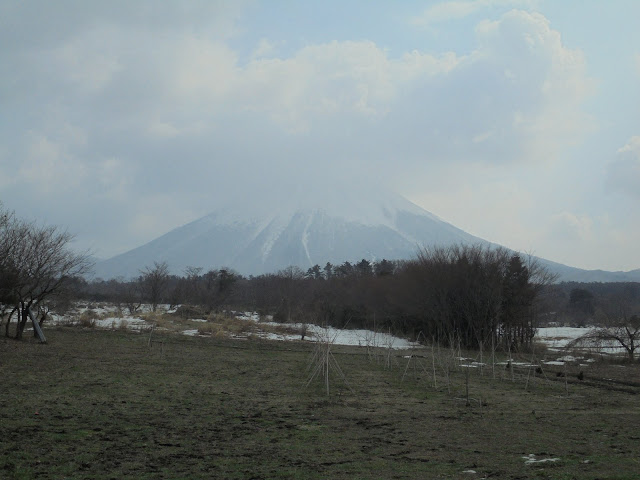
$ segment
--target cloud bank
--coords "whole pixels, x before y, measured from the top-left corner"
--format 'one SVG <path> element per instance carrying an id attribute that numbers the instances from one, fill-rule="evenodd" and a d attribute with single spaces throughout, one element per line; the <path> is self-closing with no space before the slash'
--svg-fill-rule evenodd
<path id="1" fill-rule="evenodd" d="M 533 206 L 531 188 L 555 170 L 566 151 L 594 130 L 594 120 L 583 108 L 595 89 L 582 51 L 567 46 L 541 13 L 515 9 L 475 25 L 475 46 L 471 52 L 409 50 L 394 55 L 374 39 L 334 40 L 287 49 L 268 38 L 243 46 L 243 3 L 211 2 L 165 3 L 148 2 L 95 4 L 83 2 L 29 4 L 9 2 L 1 6 L 0 101 L 7 112 L 0 133 L 0 193 L 15 208 L 77 231 L 79 246 L 92 246 L 101 257 L 119 253 L 206 213 L 228 198 L 256 199 L 292 185 L 334 181 L 386 184 L 464 229 L 478 213 L 442 191 L 450 184 L 460 199 L 467 188 L 471 205 L 480 183 L 493 191 L 486 199 L 486 208 L 509 199 Z M 420 16 L 425 24 L 464 17 L 488 7 L 526 7 L 531 2 L 478 0 L 435 4 Z M 611 184 L 623 189 L 622 176 L 633 187 L 629 169 L 634 172 L 633 160 L 611 166 Z M 489 240 L 523 240 L 502 224 L 502 232 Z M 549 219 L 566 218 L 558 210 L 549 212 Z M 505 179 L 503 172 L 531 180 Z"/>

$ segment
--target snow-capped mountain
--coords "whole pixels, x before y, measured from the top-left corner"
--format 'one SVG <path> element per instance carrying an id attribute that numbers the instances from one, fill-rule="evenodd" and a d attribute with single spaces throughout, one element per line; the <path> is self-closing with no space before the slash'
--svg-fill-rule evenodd
<path id="1" fill-rule="evenodd" d="M 182 273 L 187 266 L 199 266 L 205 269 L 212 268 L 229 267 L 245 275 L 273 272 L 293 264 L 305 269 L 317 264 L 322 266 L 327 262 L 338 264 L 348 261 L 410 258 L 421 247 L 459 243 L 488 243 L 453 226 L 398 195 L 386 191 L 376 190 L 365 195 L 349 188 L 337 194 L 334 188 L 321 195 L 301 195 L 296 192 L 282 192 L 279 199 L 272 198 L 251 205 L 234 201 L 197 220 L 177 228 L 142 246 L 97 264 L 95 273 L 97 277 L 110 278 L 118 276 L 131 277 L 138 275 L 140 269 L 157 261 L 166 261 L 173 273 Z M 287 200 L 288 195 L 303 201 Z"/>
<path id="2" fill-rule="evenodd" d="M 298 185 L 263 194 L 259 200 L 245 200 L 241 194 L 206 216 L 177 228 L 142 246 L 96 264 L 94 276 L 106 279 L 117 277 L 133 278 L 154 262 L 167 262 L 172 273 L 182 274 L 187 266 L 201 267 L 205 270 L 227 267 L 247 276 L 275 272 L 293 264 L 305 270 L 313 265 L 340 264 L 346 261 L 356 262 L 363 258 L 370 261 L 407 259 L 413 257 L 421 247 L 444 246 L 455 244 L 491 244 L 487 241 L 464 232 L 398 195 L 381 189 L 372 188 L 358 191 L 350 185 L 340 187 L 335 183 L 328 187 Z M 545 260 L 539 259 L 559 280 L 591 282 L 640 281 L 640 270 L 625 272 L 587 271 Z"/>

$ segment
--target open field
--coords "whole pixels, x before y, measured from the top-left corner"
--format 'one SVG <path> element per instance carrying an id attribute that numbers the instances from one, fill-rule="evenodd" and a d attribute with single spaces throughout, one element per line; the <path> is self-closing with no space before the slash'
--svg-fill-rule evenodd
<path id="1" fill-rule="evenodd" d="M 148 334 L 74 327 L 48 328 L 48 345 L 0 339 L 0 478 L 110 479 L 129 478 L 215 478 L 246 479 L 297 478 L 400 479 L 459 478 L 640 479 L 640 366 L 601 364 L 589 366 L 584 381 L 577 380 L 578 365 L 567 370 L 568 383 L 556 375 L 566 367 L 553 366 L 541 376 L 530 369 L 520 369 L 513 375 L 502 366 L 494 374 L 488 369 L 450 367 L 450 388 L 446 388 L 445 351 L 436 358 L 437 384 L 434 388 L 429 348 L 410 359 L 395 351 L 392 357 L 367 355 L 367 348 L 333 346 L 334 355 L 349 385 L 332 372 L 329 397 L 319 379 L 305 388 L 314 345 L 301 342 L 276 342 L 257 339 L 240 340 L 155 333 L 153 347 L 148 347 Z M 607 388 L 606 378 L 620 379 L 616 389 Z M 465 401 L 468 378 L 470 405 Z"/>

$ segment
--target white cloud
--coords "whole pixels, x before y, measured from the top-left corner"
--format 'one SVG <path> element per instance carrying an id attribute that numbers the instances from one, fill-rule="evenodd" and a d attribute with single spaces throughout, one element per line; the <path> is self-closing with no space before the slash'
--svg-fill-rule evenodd
<path id="1" fill-rule="evenodd" d="M 159 122 L 154 122 L 148 127 L 148 131 L 150 135 L 167 138 L 172 138 L 180 135 L 180 130 L 170 123 L 158 121 Z"/>
<path id="2" fill-rule="evenodd" d="M 243 80 L 240 87 L 244 90 L 245 109 L 264 112 L 290 129 L 301 124 L 310 126 L 316 118 L 348 113 L 370 117 L 379 117 L 385 115 L 397 97 L 399 88 L 407 81 L 428 71 L 437 72 L 449 68 L 450 58 L 441 61 L 430 56 L 417 54 L 398 60 L 391 60 L 384 51 L 371 42 L 332 42 L 330 43 L 305 47 L 289 59 L 276 59 L 249 62 L 243 70 Z"/>
<path id="3" fill-rule="evenodd" d="M 253 51 L 251 55 L 252 60 L 255 60 L 273 55 L 275 51 L 276 45 L 265 38 L 262 38 L 256 47 Z"/>
<path id="4" fill-rule="evenodd" d="M 619 149 L 617 153 L 622 154 L 630 153 L 636 156 L 640 156 L 640 135 L 638 136 L 634 136 L 630 139 L 628 143 Z"/>
<path id="5" fill-rule="evenodd" d="M 585 268 L 602 268 L 599 259 L 594 258 L 590 253 L 603 247 L 607 242 L 611 244 L 611 226 L 608 218 L 594 218 L 589 214 L 570 211 L 563 211 L 550 215 L 542 225 L 539 241 L 539 245 L 545 245 L 543 252 L 535 252 L 549 259 L 554 260 L 562 259 L 570 265 Z M 611 256 L 610 260 L 613 264 L 619 260 Z"/>
<path id="6" fill-rule="evenodd" d="M 416 17 L 412 18 L 411 23 L 417 26 L 426 27 L 441 23 L 464 18 L 486 9 L 498 7 L 506 8 L 511 7 L 530 8 L 538 3 L 533 0 L 465 0 L 455 1 L 456 0 L 437 3 L 429 7 Z"/>
<path id="7" fill-rule="evenodd" d="M 452 165 L 433 172 L 433 176 L 425 180 L 421 177 L 417 178 L 418 184 L 412 189 L 416 192 L 410 196 L 411 200 L 429 210 L 467 232 L 493 242 L 498 242 L 523 251 L 528 251 L 537 243 L 537 239 L 532 237 L 528 225 L 533 220 L 529 214 L 536 206 L 535 193 L 513 179 L 508 171 L 503 167 L 488 168 L 478 163 L 461 167 Z"/>
<path id="8" fill-rule="evenodd" d="M 94 89 L 89 105 L 100 110 L 89 113 L 90 121 L 132 132 L 142 129 L 153 136 L 170 139 L 199 133 L 205 135 L 236 119 L 246 126 L 263 129 L 266 121 L 286 134 L 305 134 L 320 142 L 320 135 L 342 135 L 345 131 L 372 136 L 371 142 L 404 143 L 408 159 L 423 158 L 426 144 L 432 153 L 428 162 L 485 158 L 493 162 L 530 161 L 553 158 L 562 149 L 588 131 L 589 120 L 579 107 L 592 88 L 584 70 L 583 54 L 563 46 L 559 35 L 542 15 L 513 10 L 495 22 L 483 22 L 478 28 L 478 47 L 471 55 L 460 57 L 450 52 L 439 56 L 412 51 L 395 58 L 371 41 L 338 41 L 304 47 L 288 57 L 253 58 L 242 64 L 236 52 L 224 42 L 202 36 L 169 34 L 157 39 L 152 34 L 105 28 L 84 38 L 76 38 L 61 49 L 65 54 L 52 70 L 57 86 L 69 81 L 82 83 L 86 92 Z M 73 86 L 60 90 L 67 103 L 82 110 L 86 99 Z M 357 149 L 362 137 L 353 136 L 349 149 Z M 96 50 L 103 58 L 86 64 Z M 256 48 L 264 50 L 267 40 L 261 40 Z"/>
<path id="9" fill-rule="evenodd" d="M 551 163 L 590 129 L 590 120 L 581 109 L 591 90 L 582 53 L 568 48 L 542 15 L 513 10 L 495 21 L 481 23 L 477 30 L 477 45 L 471 54 L 431 54 L 416 50 L 395 54 L 372 41 L 330 41 L 309 44 L 284 56 L 269 38 L 258 39 L 242 52 L 228 35 L 207 35 L 207 29 L 155 27 L 133 21 L 100 23 L 89 28 L 74 28 L 70 35 L 30 50 L 27 56 L 14 55 L 0 71 L 14 122 L 0 134 L 4 170 L 22 170 L 26 191 L 55 179 L 59 200 L 76 213 L 69 216 L 81 226 L 95 220 L 92 211 L 106 212 L 95 231 L 112 254 L 130 238 L 129 248 L 214 207 L 216 200 L 231 194 L 262 195 L 279 185 L 332 181 L 336 176 L 363 181 L 383 179 L 401 186 L 446 184 L 438 175 L 446 169 L 451 172 L 448 192 L 422 197 L 438 214 L 492 240 L 508 239 L 519 245 L 527 243 L 526 219 L 513 220 L 523 208 L 532 208 L 534 188 L 491 178 L 498 169 Z M 488 217 L 485 229 L 476 229 L 460 204 L 483 204 Z M 458 2 L 460 11 L 514 2 Z M 476 172 L 461 185 L 455 177 L 462 171 Z M 81 129 L 60 133 L 58 125 L 82 125 Z M 1 195 L 18 192 L 0 184 Z M 80 194 L 88 199 L 81 205 L 75 205 Z M 37 132 L 27 139 L 24 129 Z M 489 164 L 491 174 L 479 174 Z"/>
<path id="10" fill-rule="evenodd" d="M 63 138 L 53 139 L 45 135 L 33 132 L 28 135 L 25 155 L 22 159 L 21 165 L 17 172 L 17 182 L 29 186 L 32 196 L 41 198 L 45 194 L 57 191 L 61 188 L 75 188 L 87 177 L 88 173 L 86 164 L 74 155 L 71 150 L 75 143 L 84 141 L 82 134 L 76 129 L 65 125 L 61 129 Z"/>
<path id="11" fill-rule="evenodd" d="M 595 215 L 565 211 L 551 217 L 540 243 L 544 248 L 543 256 L 553 260 L 559 260 L 569 265 L 590 269 L 603 269 L 628 271 L 639 267 L 636 246 L 640 240 L 640 230 L 637 226 L 640 221 L 640 217 L 633 205 L 614 204 L 614 208 L 607 213 Z"/>
<path id="12" fill-rule="evenodd" d="M 225 96 L 231 94 L 234 86 L 238 81 L 236 69 L 237 59 L 236 54 L 227 46 L 220 42 L 204 40 L 196 37 L 188 37 L 175 42 L 175 47 L 167 60 L 169 69 L 168 73 L 173 77 L 174 87 L 180 96 L 207 102 L 215 102 L 223 100 Z"/>
<path id="13" fill-rule="evenodd" d="M 514 129 L 523 134 L 524 147 L 530 157 L 552 158 L 563 149 L 583 138 L 585 134 L 593 129 L 593 120 L 582 111 L 582 105 L 586 98 L 594 92 L 594 83 L 586 76 L 586 61 L 581 51 L 568 49 L 562 43 L 560 33 L 550 28 L 549 22 L 542 14 L 511 10 L 498 21 L 484 21 L 476 28 L 482 46 L 474 55 L 495 67 L 500 66 L 505 73 L 506 94 L 511 94 Z"/>
<path id="14" fill-rule="evenodd" d="M 606 167 L 606 175 L 604 181 L 608 194 L 604 196 L 599 195 L 599 184 L 594 181 L 593 185 L 581 185 L 588 177 L 587 172 L 579 171 L 585 167 L 577 162 L 569 184 L 564 180 L 559 183 L 560 187 L 566 189 L 567 194 L 564 199 L 546 203 L 548 217 L 542 216 L 538 222 L 540 234 L 537 244 L 543 247 L 537 253 L 547 258 L 578 267 L 594 269 L 628 270 L 636 268 L 640 265 L 635 245 L 640 241 L 640 211 L 637 207 L 637 201 L 640 197 L 640 137 L 632 137 L 625 145 L 618 150 L 615 157 Z M 584 196 L 593 201 L 595 206 L 578 198 L 581 191 Z M 536 211 L 543 211 L 545 203 L 541 202 Z M 562 210 L 553 212 L 560 206 Z"/>
<path id="15" fill-rule="evenodd" d="M 119 37 L 118 31 L 109 28 L 95 30 L 74 38 L 60 46 L 53 48 L 51 52 L 46 52 L 41 61 L 45 68 L 64 71 L 66 79 L 72 84 L 74 88 L 78 88 L 87 93 L 93 93 L 104 89 L 122 67 L 118 58 L 118 51 L 125 46 L 113 41 Z"/>
<path id="16" fill-rule="evenodd" d="M 165 102 L 153 109 L 163 108 L 170 114 L 181 104 L 191 105 L 191 114 L 220 120 L 228 116 L 249 115 L 258 122 L 269 121 L 281 127 L 284 133 L 310 134 L 314 129 L 327 135 L 325 130 L 364 129 L 380 140 L 393 142 L 384 122 L 394 122 L 392 128 L 405 127 L 396 141 L 408 141 L 417 125 L 401 123 L 413 120 L 421 121 L 421 138 L 409 156 L 414 157 L 427 144 L 443 159 L 490 157 L 497 161 L 553 159 L 562 149 L 581 138 L 591 127 L 590 119 L 581 111 L 581 104 L 592 91 L 592 85 L 585 73 L 585 61 L 580 51 L 567 49 L 542 15 L 513 10 L 497 21 L 482 23 L 478 28 L 479 47 L 470 56 L 462 57 L 449 53 L 439 57 L 414 51 L 395 58 L 372 42 L 335 42 L 308 46 L 285 58 L 258 58 L 241 65 L 235 53 L 225 45 L 204 39 L 191 38 L 176 45 L 167 57 L 168 92 L 175 105 Z M 180 130 L 183 119 L 166 118 L 159 123 Z M 487 145 L 485 152 L 476 148 L 480 140 Z M 447 129 L 446 138 L 438 133 Z"/>
<path id="17" fill-rule="evenodd" d="M 634 136 L 622 147 L 618 149 L 616 157 L 608 166 L 607 170 L 606 185 L 610 190 L 624 193 L 631 196 L 640 198 L 640 136 Z"/>
<path id="18" fill-rule="evenodd" d="M 94 194 L 99 195 L 103 199 L 123 204 L 132 198 L 131 192 L 135 187 L 136 170 L 135 166 L 129 165 L 117 158 L 107 158 L 97 164 L 96 171 L 96 183 L 94 187 Z"/>
<path id="19" fill-rule="evenodd" d="M 189 104 L 194 114 L 203 114 L 206 109 L 210 118 L 247 112 L 275 122 L 287 132 L 307 132 L 316 120 L 343 114 L 353 114 L 364 118 L 385 116 L 403 88 L 409 83 L 452 70 L 458 61 L 452 53 L 439 58 L 415 51 L 404 55 L 399 59 L 390 59 L 385 51 L 371 42 L 334 42 L 304 47 L 288 58 L 253 58 L 241 66 L 235 53 L 225 45 L 205 39 L 191 38 L 172 45 L 167 56 L 165 69 L 168 73 L 167 96 L 175 105 L 168 104 L 166 99 L 160 107 L 172 111 L 179 104 Z M 154 132 L 169 134 L 171 129 L 157 127 L 171 125 L 179 131 L 181 126 L 169 121 L 155 123 Z M 262 40 L 256 49 L 264 48 Z"/>
<path id="20" fill-rule="evenodd" d="M 559 239 L 570 244 L 575 244 L 577 242 L 584 242 L 592 240 L 593 221 L 590 216 L 583 214 L 577 214 L 565 211 L 552 216 L 551 220 L 552 230 L 551 237 Z"/>
<path id="21" fill-rule="evenodd" d="M 192 211 L 183 207 L 185 206 L 176 201 L 173 195 L 161 192 L 146 196 L 129 205 L 131 213 L 126 220 L 126 226 L 128 231 L 141 243 L 147 239 L 151 239 L 166 233 L 168 224 L 176 226 L 180 226 L 196 219 L 197 215 Z"/>

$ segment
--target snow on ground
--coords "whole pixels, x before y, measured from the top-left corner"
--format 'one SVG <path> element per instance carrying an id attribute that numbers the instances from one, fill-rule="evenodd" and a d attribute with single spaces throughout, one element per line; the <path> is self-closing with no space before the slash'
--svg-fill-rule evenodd
<path id="1" fill-rule="evenodd" d="M 118 328 L 125 328 L 133 330 L 140 330 L 149 327 L 150 325 L 142 319 L 133 317 L 124 318 L 118 317 L 109 317 L 101 319 L 95 319 L 95 326 L 101 328 L 109 328 L 113 329 Z"/>
<path id="2" fill-rule="evenodd" d="M 310 324 L 305 325 L 300 323 L 294 324 L 272 322 L 272 316 L 265 317 L 266 321 L 262 321 L 259 315 L 254 312 L 243 312 L 235 314 L 237 318 L 275 327 L 284 327 L 301 331 L 306 327 L 307 329 L 305 336 L 305 341 L 318 341 L 327 342 L 337 345 L 379 347 L 395 349 L 404 349 L 421 346 L 420 344 L 385 333 L 377 333 L 369 330 L 357 329 L 339 329 L 332 327 L 326 327 Z M 266 333 L 259 335 L 263 338 L 275 340 L 301 340 L 301 334 L 283 334 Z"/>
<path id="3" fill-rule="evenodd" d="M 525 460 L 525 465 L 529 465 L 534 464 L 550 462 L 556 462 L 560 460 L 560 458 L 551 458 L 537 459 L 535 454 L 530 454 L 526 456 L 521 457 Z"/>
<path id="4" fill-rule="evenodd" d="M 395 349 L 405 349 L 420 346 L 419 344 L 392 335 L 387 333 L 376 333 L 368 330 L 354 329 L 336 329 L 332 327 L 325 328 L 314 325 L 309 325 L 309 331 L 314 339 L 322 341 L 328 340 L 335 344 L 340 345 L 379 347 Z"/>
<path id="5" fill-rule="evenodd" d="M 378 333 L 362 329 L 340 329 L 309 324 L 285 324 L 274 322 L 272 316 L 261 317 L 257 312 L 229 312 L 239 319 L 254 323 L 260 331 L 260 326 L 271 327 L 252 334 L 268 340 L 289 341 L 301 341 L 302 331 L 305 330 L 304 341 L 319 342 L 328 342 L 337 345 L 372 347 L 395 349 L 408 349 L 421 346 L 420 344 L 385 333 Z M 80 304 L 67 315 L 51 314 L 48 323 L 53 324 L 68 324 L 78 322 L 78 318 L 90 310 L 97 318 L 92 319 L 93 327 L 111 329 L 124 328 L 138 331 L 151 328 L 152 324 L 139 317 L 141 314 L 151 311 L 150 306 L 144 304 L 137 314 L 131 314 L 125 309 L 118 309 L 115 305 L 105 304 Z M 550 351 L 560 351 L 571 341 L 591 331 L 594 327 L 581 328 L 567 327 L 547 327 L 537 329 L 537 338 L 548 347 Z M 568 355 L 543 362 L 548 365 L 564 365 L 565 363 L 590 362 L 582 357 L 575 358 Z M 185 325 L 182 334 L 194 336 L 201 334 L 191 325 Z M 167 313 L 175 312 L 177 308 L 166 305 L 159 305 L 157 310 Z M 481 366 L 476 362 L 467 361 L 465 366 L 472 368 Z M 190 322 L 207 323 L 205 318 L 190 319 Z M 512 362 L 513 366 L 524 366 L 529 364 Z M 272 333 L 279 330 L 301 333 Z M 606 353 L 615 353 L 609 349 Z"/>
<path id="6" fill-rule="evenodd" d="M 378 333 L 361 329 L 340 329 L 309 324 L 286 324 L 274 322 L 272 316 L 261 317 L 255 312 L 230 312 L 238 319 L 254 323 L 258 326 L 279 327 L 291 331 L 300 331 L 306 329 L 304 340 L 313 342 L 326 341 L 336 345 L 379 347 L 394 349 L 407 349 L 421 345 L 392 335 L 388 333 Z M 48 323 L 62 325 L 77 322 L 79 317 L 89 311 L 93 312 L 97 318 L 89 320 L 93 327 L 108 329 L 125 328 L 138 331 L 151 328 L 152 324 L 146 321 L 135 314 L 129 314 L 127 310 L 119 309 L 113 305 L 79 305 L 67 315 L 50 314 Z M 282 333 L 260 332 L 253 334 L 265 339 L 284 341 L 302 340 L 301 333 L 292 334 Z M 181 334 L 192 336 L 200 336 L 198 329 L 185 327 Z M 175 312 L 175 307 L 171 311 L 169 305 L 159 305 L 158 310 L 168 313 Z M 189 320 L 192 322 L 205 323 L 207 319 L 198 318 Z M 141 313 L 150 311 L 147 305 L 140 308 Z"/>
<path id="7" fill-rule="evenodd" d="M 586 327 L 582 328 L 570 327 L 547 327 L 547 328 L 537 328 L 537 338 L 548 347 L 550 351 L 561 351 L 566 347 L 568 343 L 596 329 L 596 327 Z M 584 347 L 580 348 L 581 351 L 587 351 L 602 355 L 617 355 L 626 353 L 624 348 L 614 342 L 597 347 L 588 348 Z M 568 356 L 555 360 L 561 362 L 576 362 L 580 360 L 584 362 L 591 362 L 595 360 L 591 359 L 584 360 L 584 357 L 573 358 Z M 552 365 L 554 363 L 545 362 Z"/>
<path id="8" fill-rule="evenodd" d="M 539 340 L 550 348 L 555 349 L 563 348 L 571 341 L 590 332 L 594 327 L 579 328 L 571 327 L 546 327 L 537 329 L 537 337 Z"/>

